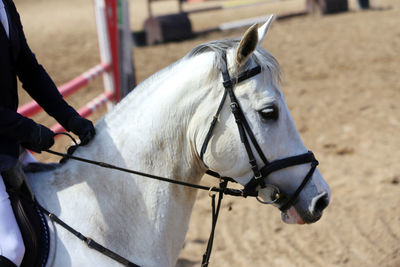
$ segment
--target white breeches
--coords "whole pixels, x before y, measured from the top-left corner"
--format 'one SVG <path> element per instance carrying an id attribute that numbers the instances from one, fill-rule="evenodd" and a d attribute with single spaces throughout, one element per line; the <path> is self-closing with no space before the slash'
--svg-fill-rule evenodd
<path id="1" fill-rule="evenodd" d="M 5 187 L 2 177 L 0 173 L 0 254 L 8 259 L 18 266 L 21 264 L 25 252 L 25 248 L 23 240 L 17 223 L 12 209 L 8 194 Z M 28 152 L 26 151 L 20 155 L 20 160 L 24 166 L 25 165 L 31 162 L 36 162 L 35 158 Z"/>
<path id="2" fill-rule="evenodd" d="M 21 234 L 13 212 L 9 198 L 4 185 L 3 179 L 0 173 L 0 254 L 8 259 L 18 266 L 20 265 L 23 259 L 25 248 Z"/>

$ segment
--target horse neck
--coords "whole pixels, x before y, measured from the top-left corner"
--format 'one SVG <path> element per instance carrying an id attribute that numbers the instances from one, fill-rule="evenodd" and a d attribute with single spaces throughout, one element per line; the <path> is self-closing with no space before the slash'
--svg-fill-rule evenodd
<path id="1" fill-rule="evenodd" d="M 76 152 L 78 156 L 109 163 L 143 172 L 195 183 L 200 180 L 204 172 L 204 168 L 195 152 L 195 145 L 189 133 L 198 102 L 202 101 L 205 89 L 197 84 L 193 85 L 193 79 L 182 73 L 187 69 L 185 62 L 172 68 L 180 75 L 170 77 L 167 70 L 144 83 L 118 105 L 98 123 L 96 138 L 86 147 L 79 148 Z M 163 182 L 155 181 L 145 178 L 89 166 L 71 161 L 65 166 L 70 175 L 70 182 L 64 177 L 63 183 L 86 183 L 94 194 L 104 219 L 101 223 L 117 234 L 134 220 L 136 227 L 126 231 L 132 231 L 130 238 L 120 243 L 120 249 L 131 251 L 133 246 L 138 259 L 153 261 L 162 258 L 172 266 L 177 258 L 185 237 L 191 212 L 196 196 L 196 190 Z M 116 207 L 124 210 L 125 216 L 121 218 L 115 218 Z M 147 235 L 152 240 L 143 240 L 139 237 Z M 114 221 L 107 221 L 108 217 L 114 217 Z M 195 85 L 197 90 L 187 90 Z"/>
<path id="2" fill-rule="evenodd" d="M 198 158 L 193 140 L 188 132 L 197 106 L 202 99 L 202 90 L 198 88 L 199 84 L 193 85 L 193 78 L 190 72 L 192 63 L 183 61 L 154 75 L 140 85 L 96 125 L 97 136 L 89 146 L 80 148 L 75 155 L 102 161 L 120 166 L 134 169 L 143 172 L 171 178 L 182 181 L 198 183 L 204 172 L 204 167 Z M 171 187 L 168 183 L 161 182 L 160 187 Z M 195 85 L 197 90 L 191 90 Z M 146 178 L 143 183 L 147 183 Z"/>
<path id="3" fill-rule="evenodd" d="M 193 118 L 206 90 L 193 77 L 191 64 L 197 64 L 184 61 L 160 72 L 151 77 L 137 88 L 98 124 L 99 135 L 106 139 L 110 137 L 115 148 L 124 158 L 140 163 L 139 165 L 143 170 L 167 176 L 186 181 L 196 182 L 205 170 L 196 153 L 196 149 L 193 143 L 193 132 L 190 127 L 194 124 Z M 99 142 L 103 144 L 104 140 L 100 138 Z"/>

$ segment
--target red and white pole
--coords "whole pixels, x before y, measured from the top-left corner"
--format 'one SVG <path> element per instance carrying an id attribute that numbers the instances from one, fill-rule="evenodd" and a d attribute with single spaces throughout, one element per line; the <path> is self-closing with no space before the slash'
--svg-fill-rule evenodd
<path id="1" fill-rule="evenodd" d="M 102 74 L 110 70 L 112 66 L 108 63 L 101 63 L 94 67 L 83 73 L 77 77 L 59 87 L 59 91 L 64 97 L 68 96 L 77 91 L 83 87 L 89 84 L 93 79 Z M 32 101 L 20 107 L 17 112 L 27 117 L 32 116 L 43 109 L 34 101 Z"/>
<path id="2" fill-rule="evenodd" d="M 94 5 L 98 39 L 101 61 L 110 63 L 112 71 L 107 73 L 103 76 L 104 83 L 105 92 L 112 93 L 116 96 L 113 99 L 114 103 L 118 102 L 120 98 L 119 77 L 119 72 L 118 41 L 117 16 L 116 0 L 94 0 Z"/>
<path id="3" fill-rule="evenodd" d="M 114 87 L 115 102 L 118 103 L 121 99 L 120 82 L 120 78 L 119 49 L 118 21 L 117 4 L 117 0 L 105 0 L 105 6 L 107 25 L 107 30 L 109 38 L 111 55 L 111 63 L 113 75 Z"/>

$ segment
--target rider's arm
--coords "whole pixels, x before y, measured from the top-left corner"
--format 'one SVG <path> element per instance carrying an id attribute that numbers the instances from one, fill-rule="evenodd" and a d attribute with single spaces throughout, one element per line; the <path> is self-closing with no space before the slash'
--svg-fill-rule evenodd
<path id="1" fill-rule="evenodd" d="M 14 142 L 20 144 L 24 147 L 39 153 L 44 150 L 50 148 L 54 143 L 54 134 L 51 130 L 44 126 L 36 123 L 32 120 L 23 116 L 16 112 L 12 110 L 0 106 L 0 136 L 5 137 Z"/>
<path id="2" fill-rule="evenodd" d="M 78 116 L 77 112 L 65 102 L 54 83 L 43 67 L 39 64 L 27 43 L 19 15 L 14 5 L 11 0 L 10 14 L 12 13 L 11 19 L 13 20 L 13 25 L 18 29 L 14 32 L 18 32 L 19 46 L 19 50 L 18 57 L 16 61 L 16 72 L 18 77 L 22 84 L 22 86 L 29 94 L 48 114 L 56 119 L 62 126 L 66 127 L 68 123 L 68 119 L 74 116 Z"/>
<path id="3" fill-rule="evenodd" d="M 31 119 L 27 118 L 12 110 L 4 107 L 0 107 L 0 136 L 5 136 L 19 143 L 27 140 L 29 136 L 29 132 L 31 131 L 35 124 Z"/>
<path id="4" fill-rule="evenodd" d="M 92 139 L 95 134 L 95 130 L 92 123 L 90 121 L 83 118 L 75 111 L 75 109 L 68 105 L 59 92 L 55 84 L 42 66 L 38 62 L 35 56 L 29 47 L 26 40 L 18 13 L 14 5 L 12 3 L 11 11 L 15 14 L 14 19 L 14 23 L 18 29 L 20 50 L 18 55 L 16 67 L 17 76 L 22 83 L 23 88 L 27 91 L 32 98 L 36 100 L 39 105 L 51 116 L 55 118 L 66 130 L 71 131 L 79 136 L 83 144 L 87 143 Z"/>

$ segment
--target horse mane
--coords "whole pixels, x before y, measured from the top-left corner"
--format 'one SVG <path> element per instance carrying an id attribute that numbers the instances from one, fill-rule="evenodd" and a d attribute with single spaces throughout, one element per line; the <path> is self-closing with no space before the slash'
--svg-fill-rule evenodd
<path id="1" fill-rule="evenodd" d="M 220 76 L 220 64 L 225 61 L 223 54 L 228 52 L 229 50 L 236 49 L 240 42 L 240 39 L 237 38 L 233 39 L 225 39 L 213 41 L 201 44 L 195 47 L 188 53 L 184 57 L 152 75 L 139 84 L 134 90 L 117 105 L 114 108 L 110 115 L 113 114 L 117 114 L 124 109 L 125 105 L 129 103 L 133 97 L 141 97 L 146 98 L 152 93 L 147 89 L 157 83 L 162 84 L 162 81 L 168 76 L 170 71 L 174 68 L 189 61 L 195 57 L 207 53 L 214 53 L 213 68 L 210 73 L 215 73 Z M 281 73 L 279 64 L 275 58 L 268 52 L 258 45 L 251 57 L 257 64 L 261 66 L 263 72 L 269 74 L 268 80 L 281 82 Z M 240 68 L 244 70 L 248 68 L 252 61 L 250 60 Z M 98 122 L 103 122 L 104 118 Z M 234 68 L 232 72 L 237 71 Z M 209 79 L 212 77 L 206 77 Z"/>

